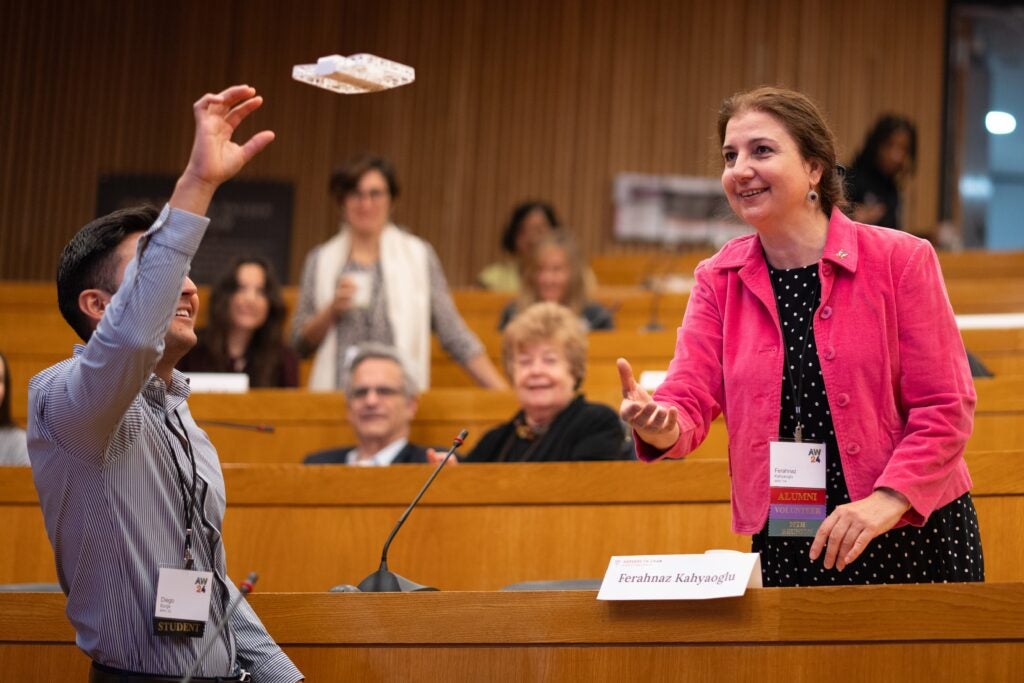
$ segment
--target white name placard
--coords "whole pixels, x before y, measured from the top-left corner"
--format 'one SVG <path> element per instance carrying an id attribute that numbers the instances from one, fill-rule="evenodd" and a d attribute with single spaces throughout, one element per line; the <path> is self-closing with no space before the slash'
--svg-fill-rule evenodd
<path id="1" fill-rule="evenodd" d="M 190 389 L 192 393 L 246 393 L 249 389 L 249 376 L 245 373 L 216 373 L 212 372 L 206 373 L 192 372 L 194 373 L 186 373 L 189 380 Z"/>
<path id="2" fill-rule="evenodd" d="M 742 596 L 748 587 L 762 587 L 759 554 L 730 551 L 710 551 L 704 554 L 617 556 L 612 557 L 597 596 L 599 600 L 685 600 L 721 598 Z"/>

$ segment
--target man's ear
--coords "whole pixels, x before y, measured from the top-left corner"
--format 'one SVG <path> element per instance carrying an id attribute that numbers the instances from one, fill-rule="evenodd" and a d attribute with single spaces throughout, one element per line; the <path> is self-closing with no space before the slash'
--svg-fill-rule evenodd
<path id="1" fill-rule="evenodd" d="M 79 294 L 78 303 L 80 310 L 95 324 L 99 322 L 111 300 L 111 295 L 103 290 L 99 289 L 86 289 Z"/>

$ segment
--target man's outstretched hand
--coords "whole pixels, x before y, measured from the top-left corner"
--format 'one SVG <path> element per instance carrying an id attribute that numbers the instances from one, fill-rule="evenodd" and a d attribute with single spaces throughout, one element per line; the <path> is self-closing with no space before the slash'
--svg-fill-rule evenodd
<path id="1" fill-rule="evenodd" d="M 205 215 L 214 193 L 221 184 L 234 176 L 254 157 L 274 140 L 275 134 L 268 130 L 258 132 L 241 145 L 231 139 L 242 121 L 262 105 L 263 99 L 251 86 L 237 84 L 217 94 L 206 94 L 193 104 L 193 109 L 196 127 L 193 146 L 187 167 L 178 181 L 169 203 L 171 207 L 185 210 L 200 215 Z"/>

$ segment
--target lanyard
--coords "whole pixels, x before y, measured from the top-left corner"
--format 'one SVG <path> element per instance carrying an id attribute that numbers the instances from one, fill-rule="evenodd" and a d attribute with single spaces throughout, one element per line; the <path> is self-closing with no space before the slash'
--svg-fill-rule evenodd
<path id="1" fill-rule="evenodd" d="M 808 320 L 803 335 L 803 343 L 796 365 L 798 374 L 795 381 L 794 379 L 789 347 L 783 333 L 784 350 L 786 369 L 786 375 L 791 389 L 796 421 L 794 433 L 794 439 L 797 443 L 802 442 L 803 430 L 800 399 L 802 392 L 805 368 L 804 361 L 809 342 L 813 329 L 813 321 L 816 311 L 821 288 L 820 276 L 815 278 L 816 283 L 808 316 Z"/>
<path id="2" fill-rule="evenodd" d="M 198 481 L 196 461 L 187 431 L 179 414 L 174 411 L 177 421 L 181 428 L 181 434 L 176 430 L 170 421 L 169 416 L 165 414 L 165 425 L 169 430 L 179 441 L 186 452 L 190 462 L 192 478 L 190 488 L 186 484 L 185 477 L 169 439 L 165 435 L 171 459 L 178 477 L 179 488 L 183 503 L 185 536 L 183 555 L 186 569 L 192 569 L 195 563 L 192 553 L 193 518 L 197 500 L 196 492 Z"/>

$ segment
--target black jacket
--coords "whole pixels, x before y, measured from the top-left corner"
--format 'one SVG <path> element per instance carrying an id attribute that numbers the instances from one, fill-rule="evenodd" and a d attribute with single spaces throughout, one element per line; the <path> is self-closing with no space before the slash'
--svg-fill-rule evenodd
<path id="1" fill-rule="evenodd" d="M 529 462 L 633 459 L 633 452 L 617 414 L 607 405 L 590 403 L 579 395 L 554 419 L 547 432 L 533 440 L 522 439 L 516 434 L 515 421 L 523 419 L 521 411 L 511 420 L 487 432 L 468 455 L 467 462 Z"/>
<path id="2" fill-rule="evenodd" d="M 347 464 L 347 454 L 355 448 L 355 446 L 347 446 L 339 448 L 322 450 L 307 455 L 304 460 L 304 464 Z M 391 464 L 420 463 L 427 463 L 426 449 L 412 443 L 408 443 L 398 454 Z"/>

